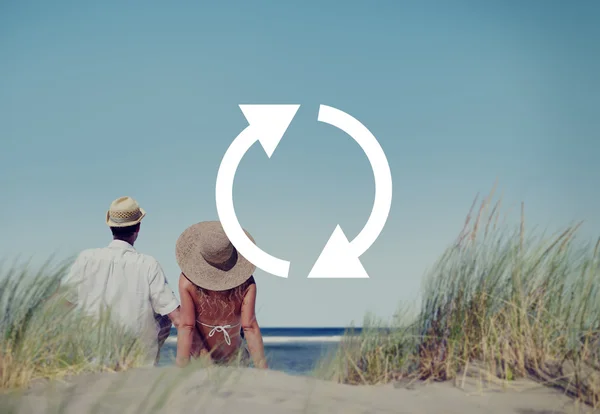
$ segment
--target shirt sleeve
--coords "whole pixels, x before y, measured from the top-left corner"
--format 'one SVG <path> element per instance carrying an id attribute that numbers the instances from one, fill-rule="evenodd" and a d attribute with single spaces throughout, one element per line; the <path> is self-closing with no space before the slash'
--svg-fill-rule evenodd
<path id="1" fill-rule="evenodd" d="M 73 263 L 71 267 L 63 280 L 61 285 L 65 286 L 64 299 L 73 304 L 77 304 L 78 300 L 78 286 L 79 282 L 80 284 L 83 267 L 81 255 L 79 255 Z"/>
<path id="2" fill-rule="evenodd" d="M 168 284 L 162 268 L 158 262 L 155 262 L 151 268 L 150 281 L 150 300 L 154 312 L 162 316 L 169 314 L 179 306 L 179 302 L 174 293 Z"/>

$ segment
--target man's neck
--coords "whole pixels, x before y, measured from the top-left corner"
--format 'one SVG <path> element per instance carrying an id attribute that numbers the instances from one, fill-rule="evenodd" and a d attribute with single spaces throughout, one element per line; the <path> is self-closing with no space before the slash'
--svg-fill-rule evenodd
<path id="1" fill-rule="evenodd" d="M 131 245 L 132 247 L 134 244 L 134 240 L 129 238 L 124 239 L 113 237 L 113 240 L 116 240 L 125 242 Z"/>

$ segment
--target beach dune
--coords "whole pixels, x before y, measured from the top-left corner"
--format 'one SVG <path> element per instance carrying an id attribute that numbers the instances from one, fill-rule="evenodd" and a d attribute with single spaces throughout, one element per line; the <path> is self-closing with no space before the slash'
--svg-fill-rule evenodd
<path id="1" fill-rule="evenodd" d="M 81 375 L 60 383 L 38 383 L 20 395 L 2 396 L 0 411 L 8 413 L 172 413 L 237 413 L 253 414 L 290 413 L 442 413 L 446 414 L 505 413 L 529 414 L 572 413 L 592 412 L 591 408 L 583 406 L 557 391 L 528 381 L 517 382 L 509 389 L 491 388 L 482 390 L 480 381 L 468 378 L 464 387 L 458 388 L 451 382 L 413 385 L 355 386 L 338 384 L 307 377 L 289 375 L 279 371 L 220 367 L 179 369 L 175 367 L 135 369 L 122 373 L 106 373 Z"/>

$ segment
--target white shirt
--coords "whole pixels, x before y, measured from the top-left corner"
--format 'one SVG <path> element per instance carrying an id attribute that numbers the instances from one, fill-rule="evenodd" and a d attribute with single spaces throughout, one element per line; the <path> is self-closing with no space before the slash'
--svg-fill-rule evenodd
<path id="1" fill-rule="evenodd" d="M 179 302 L 167 282 L 161 266 L 153 257 L 140 253 L 129 243 L 119 240 L 113 240 L 108 247 L 84 250 L 76 259 L 66 279 L 67 283 L 77 284 L 66 299 L 89 313 L 97 315 L 103 306 L 110 306 L 112 318 L 134 331 L 149 347 L 149 357 L 153 362 L 158 350 L 158 327 L 153 314 L 165 315 L 172 312 L 179 306 Z"/>

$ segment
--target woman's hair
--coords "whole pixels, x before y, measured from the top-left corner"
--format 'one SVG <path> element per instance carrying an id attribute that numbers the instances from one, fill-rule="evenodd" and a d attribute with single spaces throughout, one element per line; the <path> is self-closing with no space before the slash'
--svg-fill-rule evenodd
<path id="1" fill-rule="evenodd" d="M 251 276 L 248 280 L 237 286 L 227 290 L 221 291 L 214 291 L 200 287 L 196 285 L 196 289 L 199 295 L 204 296 L 214 295 L 214 293 L 219 293 L 220 295 L 225 297 L 229 300 L 236 299 L 242 301 L 245 294 L 250 285 L 255 283 L 253 276 Z"/>

